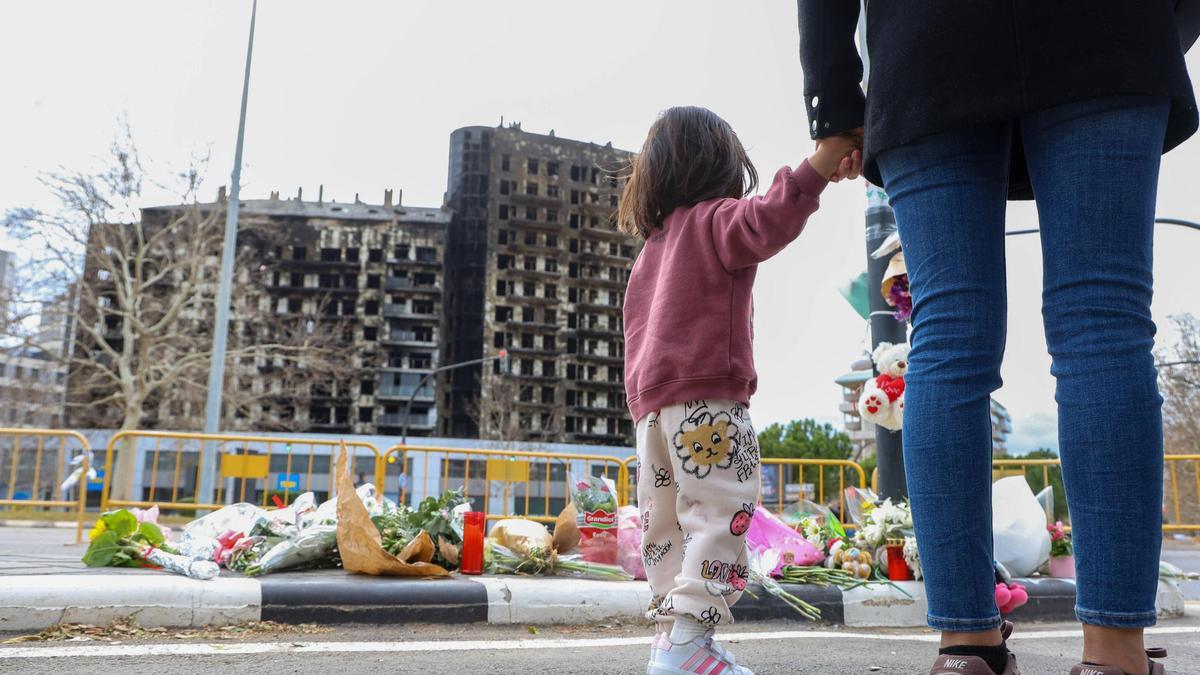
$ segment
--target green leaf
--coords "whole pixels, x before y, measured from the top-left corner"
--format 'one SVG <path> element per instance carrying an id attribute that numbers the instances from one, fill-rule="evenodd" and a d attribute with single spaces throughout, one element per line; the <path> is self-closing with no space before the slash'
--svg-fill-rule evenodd
<path id="1" fill-rule="evenodd" d="M 155 547 L 160 547 L 164 545 L 165 541 L 165 537 L 160 529 L 155 523 L 144 522 L 139 524 L 135 538 L 145 543 Z"/>
<path id="2" fill-rule="evenodd" d="M 82 559 L 86 565 L 95 567 L 106 566 L 113 566 L 114 559 L 121 550 L 117 535 L 111 531 L 105 531 L 92 540 Z"/>
<path id="3" fill-rule="evenodd" d="M 126 509 L 109 512 L 104 514 L 100 517 L 105 524 L 108 531 L 114 532 L 118 538 L 125 538 L 130 536 L 138 529 L 138 523 L 136 517 Z"/>

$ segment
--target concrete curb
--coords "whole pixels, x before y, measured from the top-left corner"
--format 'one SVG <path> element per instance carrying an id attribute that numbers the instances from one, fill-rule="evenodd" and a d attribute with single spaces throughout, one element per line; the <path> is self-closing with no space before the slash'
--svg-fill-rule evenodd
<path id="1" fill-rule="evenodd" d="M 255 579 L 226 576 L 205 583 L 163 573 L 111 574 L 102 573 L 7 576 L 0 594 L 0 631 L 31 631 L 62 623 L 103 624 L 132 614 L 144 626 L 195 627 L 267 620 L 289 623 L 478 623 L 534 625 L 618 622 L 641 623 L 651 595 L 647 583 L 505 576 L 428 580 L 353 576 L 340 571 L 277 574 Z M 876 586 L 848 590 L 801 585 L 784 585 L 789 592 L 821 609 L 823 623 L 862 628 L 924 627 L 926 608 L 924 588 L 920 582 L 901 582 L 898 587 Z M 1020 580 L 1029 590 L 1031 602 L 1010 616 L 1016 622 L 1074 621 L 1074 581 L 1054 579 Z M 740 622 L 798 619 L 795 610 L 753 584 L 733 610 L 735 620 Z M 1160 618 L 1183 617 L 1186 602 L 1180 589 L 1160 583 L 1158 603 Z"/>

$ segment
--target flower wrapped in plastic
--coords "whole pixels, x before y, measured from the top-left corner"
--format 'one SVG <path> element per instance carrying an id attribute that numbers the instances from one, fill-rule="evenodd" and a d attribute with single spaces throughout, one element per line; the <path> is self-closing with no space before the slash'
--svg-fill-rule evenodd
<path id="1" fill-rule="evenodd" d="M 198 561 L 178 554 L 166 544 L 165 538 L 156 524 L 149 522 L 139 522 L 134 514 L 124 508 L 102 514 L 89 535 L 90 543 L 82 561 L 89 566 L 157 568 L 196 579 L 207 580 L 216 577 L 219 570 L 217 564 L 211 561 Z"/>

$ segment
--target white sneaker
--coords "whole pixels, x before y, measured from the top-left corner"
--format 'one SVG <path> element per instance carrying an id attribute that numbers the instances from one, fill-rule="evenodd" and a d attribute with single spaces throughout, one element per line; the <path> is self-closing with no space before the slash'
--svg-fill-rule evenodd
<path id="1" fill-rule="evenodd" d="M 754 675 L 752 671 L 736 664 L 734 656 L 714 641 L 711 632 L 706 636 L 681 644 L 672 643 L 667 635 L 663 634 L 661 638 L 657 637 L 652 647 L 652 659 L 647 668 L 648 675 Z"/>

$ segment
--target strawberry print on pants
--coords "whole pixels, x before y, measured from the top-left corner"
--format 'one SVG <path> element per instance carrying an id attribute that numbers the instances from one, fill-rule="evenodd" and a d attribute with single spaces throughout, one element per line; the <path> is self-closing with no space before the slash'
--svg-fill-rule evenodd
<path id="1" fill-rule="evenodd" d="M 654 599 L 646 616 L 661 624 L 669 624 L 675 615 L 686 615 L 709 626 L 732 623 L 731 609 L 745 589 L 748 576 L 745 536 L 760 496 L 760 451 L 746 406 L 729 400 L 690 401 L 651 413 L 637 423 L 638 481 L 637 490 L 644 528 L 642 555 Z"/>

